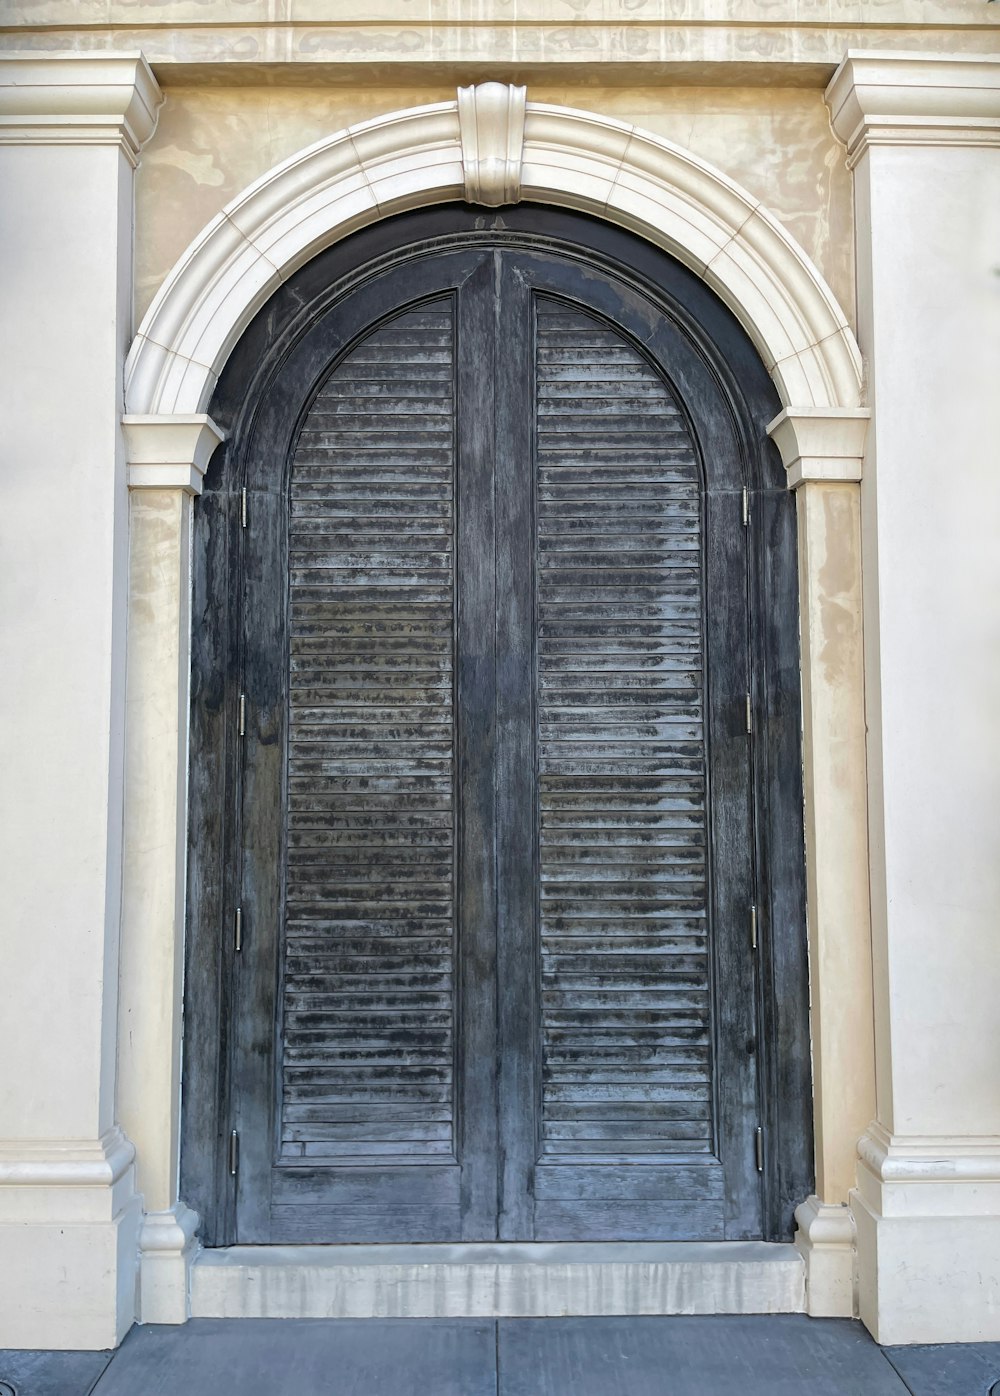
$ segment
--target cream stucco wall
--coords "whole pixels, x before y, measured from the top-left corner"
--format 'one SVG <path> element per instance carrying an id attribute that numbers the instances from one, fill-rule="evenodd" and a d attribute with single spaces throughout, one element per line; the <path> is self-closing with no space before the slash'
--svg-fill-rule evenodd
<path id="1" fill-rule="evenodd" d="M 383 113 L 453 98 L 455 85 L 447 79 L 414 86 L 352 86 L 212 88 L 201 86 L 167 88 L 156 131 L 144 154 L 136 179 L 136 318 L 137 324 L 162 281 L 189 242 L 242 189 L 286 157 L 341 128 Z M 528 83 L 530 100 L 593 111 L 647 129 L 674 142 L 725 171 L 778 217 L 816 264 L 850 318 L 854 312 L 851 179 L 840 143 L 833 137 L 821 89 L 592 86 L 548 82 Z"/>

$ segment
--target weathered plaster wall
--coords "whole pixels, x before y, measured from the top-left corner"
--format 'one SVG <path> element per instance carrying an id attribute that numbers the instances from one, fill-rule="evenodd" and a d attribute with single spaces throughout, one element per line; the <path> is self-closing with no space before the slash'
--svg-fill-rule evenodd
<path id="1" fill-rule="evenodd" d="M 388 111 L 454 98 L 452 85 L 424 87 L 310 88 L 171 88 L 166 94 L 155 136 L 143 153 L 136 189 L 135 301 L 136 327 L 164 277 L 188 244 L 231 199 L 270 168 L 329 133 Z"/>
<path id="2" fill-rule="evenodd" d="M 144 153 L 136 185 L 136 324 L 176 259 L 205 224 L 237 193 L 275 164 L 339 128 L 392 110 L 453 98 L 455 88 L 449 80 L 409 87 L 376 85 L 341 87 L 168 88 L 156 133 Z M 851 182 L 839 143 L 833 137 L 820 90 L 774 88 L 623 87 L 530 83 L 528 99 L 586 109 L 645 127 L 713 163 L 763 201 L 807 251 L 829 283 L 850 318 L 854 308 Z"/>
<path id="3" fill-rule="evenodd" d="M 6 0 L 0 11 L 0 46 L 10 32 L 20 46 L 53 51 L 68 46 L 90 50 L 143 48 L 162 83 L 183 81 L 185 71 L 204 83 L 207 65 L 215 70 L 211 81 L 252 83 L 254 76 L 234 77 L 234 69 L 259 69 L 278 82 L 332 65 L 396 72 L 445 65 L 464 68 L 463 80 L 487 74 L 519 81 L 544 66 L 568 71 L 601 64 L 603 81 L 611 69 L 623 83 L 644 82 L 637 68 L 657 79 L 706 82 L 705 70 L 717 69 L 713 82 L 743 82 L 750 71 L 768 70 L 768 83 L 810 76 L 822 87 L 847 49 L 892 47 L 953 52 L 991 52 L 1000 18 L 984 0 L 350 0 L 77 0 Z"/>

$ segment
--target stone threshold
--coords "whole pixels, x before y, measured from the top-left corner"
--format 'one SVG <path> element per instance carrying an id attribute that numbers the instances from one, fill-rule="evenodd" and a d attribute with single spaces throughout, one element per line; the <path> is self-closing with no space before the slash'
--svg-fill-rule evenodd
<path id="1" fill-rule="evenodd" d="M 608 1315 L 772 1314 L 805 1312 L 805 1266 L 794 1245 L 749 1241 L 664 1243 L 511 1243 L 294 1246 L 241 1246 L 201 1251 L 194 1260 L 191 1277 L 191 1316 L 199 1318 L 534 1317 Z"/>

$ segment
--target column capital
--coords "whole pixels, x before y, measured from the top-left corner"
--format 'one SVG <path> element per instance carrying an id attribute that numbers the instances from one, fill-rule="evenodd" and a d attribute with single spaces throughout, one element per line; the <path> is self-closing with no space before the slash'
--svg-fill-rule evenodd
<path id="1" fill-rule="evenodd" d="M 75 53 L 40 54 L 33 52 L 0 53 L 0 144 L 51 145 L 118 145 L 133 166 L 137 165 L 140 150 L 154 131 L 162 94 L 146 58 L 139 52 L 96 55 Z"/>
<path id="2" fill-rule="evenodd" d="M 807 481 L 858 482 L 862 477 L 862 460 L 869 417 L 868 408 L 802 408 L 788 407 L 768 424 L 767 431 L 779 449 L 786 471 L 789 488 L 794 490 Z"/>
<path id="3" fill-rule="evenodd" d="M 225 433 L 207 414 L 169 415 L 146 415 L 130 414 L 122 417 L 127 456 L 127 477 L 129 489 L 179 489 L 194 496 L 201 493 L 203 478 L 214 450 L 225 438 Z"/>
<path id="4" fill-rule="evenodd" d="M 908 52 L 848 51 L 825 91 L 834 132 L 847 148 L 849 165 L 853 166 L 872 145 L 943 145 L 958 146 L 1000 145 L 1000 57 L 983 55 L 934 55 Z"/>

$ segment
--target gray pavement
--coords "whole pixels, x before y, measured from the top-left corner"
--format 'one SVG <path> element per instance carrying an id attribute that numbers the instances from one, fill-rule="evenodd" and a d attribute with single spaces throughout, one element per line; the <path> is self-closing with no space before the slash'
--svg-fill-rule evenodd
<path id="1" fill-rule="evenodd" d="M 454 1320 L 194 1320 L 180 1327 L 135 1327 L 115 1353 L 52 1353 L 0 1352 L 0 1396 L 140 1396 L 360 1396 L 986 1396 L 1000 1379 L 1000 1344 L 878 1348 L 859 1323 L 784 1315 L 769 1317 L 686 1317 Z"/>

